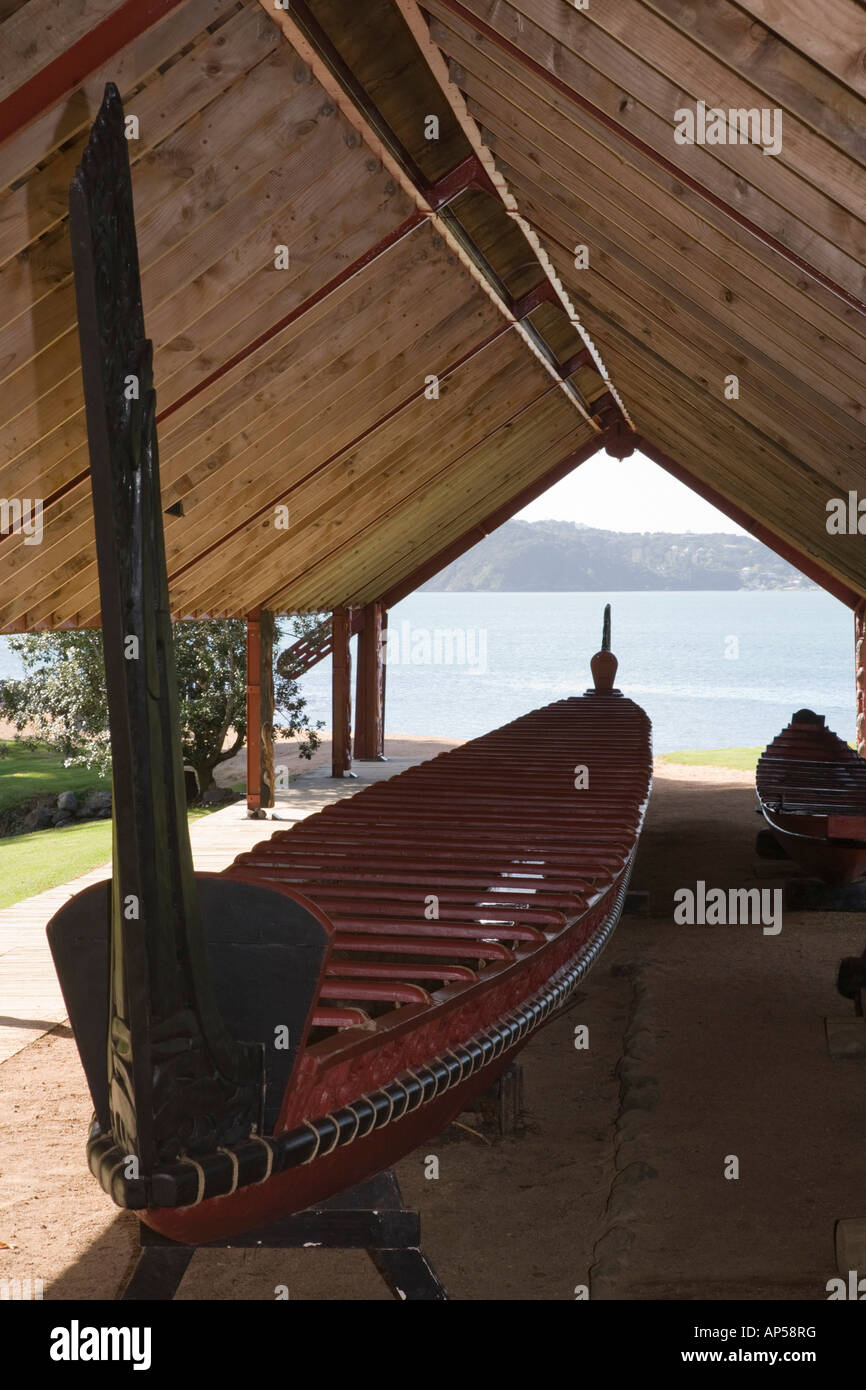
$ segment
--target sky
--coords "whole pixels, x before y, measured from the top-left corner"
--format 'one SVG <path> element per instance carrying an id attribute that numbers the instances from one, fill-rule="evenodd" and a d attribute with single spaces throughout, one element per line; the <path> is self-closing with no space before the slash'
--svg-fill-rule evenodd
<path id="1" fill-rule="evenodd" d="M 690 532 L 725 532 L 742 535 L 745 531 L 659 467 L 638 453 L 620 461 L 601 451 L 517 515 L 521 520 L 534 521 L 550 519 L 576 522 L 613 531 Z"/>

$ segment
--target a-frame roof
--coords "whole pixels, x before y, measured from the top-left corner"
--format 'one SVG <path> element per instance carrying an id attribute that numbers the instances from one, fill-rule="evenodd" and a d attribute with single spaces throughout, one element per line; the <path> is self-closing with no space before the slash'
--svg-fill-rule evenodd
<path id="1" fill-rule="evenodd" d="M 42 543 L 20 533 L 0 535 L 0 631 L 96 623 L 99 615 L 65 193 L 107 79 L 115 82 L 138 127 L 130 141 L 147 329 L 154 342 L 167 548 L 173 610 L 180 616 L 322 609 L 396 595 L 596 449 L 643 447 L 852 604 L 866 592 L 864 538 L 827 531 L 827 501 L 866 491 L 864 396 L 866 11 L 852 0 L 777 3 L 592 0 L 584 10 L 564 0 L 298 0 L 124 0 L 5 0 L 0 22 L 0 499 L 44 499 Z M 679 144 L 674 135 L 697 104 L 764 115 L 764 140 L 782 134 L 776 154 L 754 143 Z M 616 461 L 612 457 L 612 525 L 615 521 Z"/>

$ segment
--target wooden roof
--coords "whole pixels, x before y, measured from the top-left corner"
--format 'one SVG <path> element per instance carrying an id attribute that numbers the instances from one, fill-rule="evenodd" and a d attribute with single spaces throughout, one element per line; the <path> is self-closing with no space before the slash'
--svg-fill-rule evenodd
<path id="1" fill-rule="evenodd" d="M 154 345 L 171 603 L 178 616 L 323 609 L 396 595 L 601 444 L 621 453 L 636 442 L 852 603 L 866 593 L 866 547 L 861 536 L 827 534 L 827 500 L 866 490 L 864 395 L 866 12 L 851 0 L 825 0 L 821 25 L 806 4 L 595 0 L 582 12 L 562 0 L 455 0 L 294 0 L 285 12 L 262 0 L 34 0 L 0 4 L 0 498 L 44 498 L 43 541 L 0 535 L 0 631 L 98 623 L 99 613 L 66 205 L 68 185 L 107 79 L 116 82 L 140 133 L 130 144 L 147 328 Z M 776 156 L 753 144 L 677 145 L 675 111 L 697 105 L 782 111 L 782 147 Z M 276 246 L 289 246 L 289 269 L 274 268 Z M 575 269 L 576 246 L 587 245 L 589 267 Z M 439 139 L 427 139 L 429 114 L 439 117 Z M 440 379 L 438 400 L 424 394 L 431 375 Z M 730 375 L 739 378 L 739 398 L 724 394 Z M 612 521 L 615 525 L 616 462 L 612 459 Z"/>

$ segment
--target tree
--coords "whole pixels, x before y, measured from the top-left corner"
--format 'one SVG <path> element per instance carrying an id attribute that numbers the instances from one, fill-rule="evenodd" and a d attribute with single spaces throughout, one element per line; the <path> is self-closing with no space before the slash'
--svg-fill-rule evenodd
<path id="1" fill-rule="evenodd" d="M 68 764 L 81 763 L 101 773 L 109 772 L 111 757 L 101 631 L 85 629 L 11 637 L 9 646 L 24 661 L 24 679 L 0 682 L 0 713 L 20 729 L 30 725 L 35 735 L 60 747 Z M 174 640 L 184 761 L 196 771 L 201 794 L 214 784 L 214 768 L 237 753 L 246 740 L 246 675 L 245 626 L 242 620 L 206 620 L 174 624 Z M 275 707 L 283 721 L 274 728 L 283 738 L 302 733 L 298 755 L 309 759 L 319 743 L 318 734 L 305 718 L 306 703 L 294 678 L 278 670 L 275 674 Z M 301 620 L 295 624 L 294 635 L 308 632 L 309 624 Z"/>

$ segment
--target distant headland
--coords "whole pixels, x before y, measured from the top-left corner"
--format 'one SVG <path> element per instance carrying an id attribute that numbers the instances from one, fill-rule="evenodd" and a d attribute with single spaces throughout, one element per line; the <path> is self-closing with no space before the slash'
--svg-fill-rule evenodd
<path id="1" fill-rule="evenodd" d="M 422 586 L 428 591 L 648 591 L 671 590 L 811 589 L 816 585 L 752 537 L 725 533 L 695 533 L 615 532 L 562 521 L 517 521 L 509 521 Z"/>

